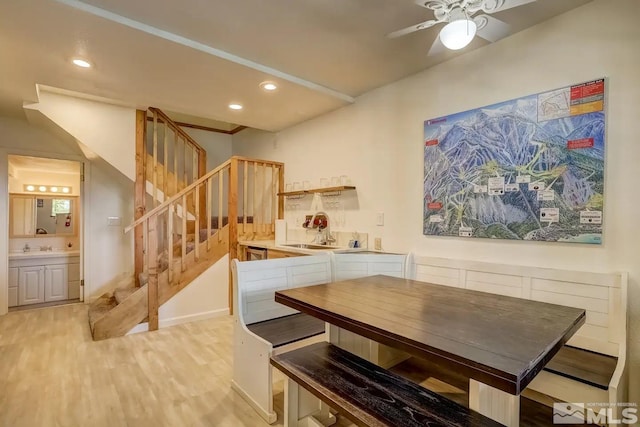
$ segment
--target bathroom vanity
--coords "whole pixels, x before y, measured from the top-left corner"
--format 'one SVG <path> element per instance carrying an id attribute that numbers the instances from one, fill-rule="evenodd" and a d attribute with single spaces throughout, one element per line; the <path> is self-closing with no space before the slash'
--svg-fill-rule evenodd
<path id="1" fill-rule="evenodd" d="M 9 266 L 8 287 L 9 307 L 56 301 L 78 299 L 80 295 L 80 262 L 79 251 L 33 251 L 31 252 L 17 252 L 9 254 Z"/>

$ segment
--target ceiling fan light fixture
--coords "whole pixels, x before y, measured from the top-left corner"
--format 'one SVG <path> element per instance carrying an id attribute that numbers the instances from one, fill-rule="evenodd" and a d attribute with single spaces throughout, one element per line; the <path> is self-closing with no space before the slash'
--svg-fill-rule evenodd
<path id="1" fill-rule="evenodd" d="M 449 23 L 441 29 L 439 36 L 442 43 L 445 47 L 451 50 L 458 50 L 464 48 L 472 41 L 475 36 L 477 28 L 475 22 L 469 19 L 460 19 Z"/>

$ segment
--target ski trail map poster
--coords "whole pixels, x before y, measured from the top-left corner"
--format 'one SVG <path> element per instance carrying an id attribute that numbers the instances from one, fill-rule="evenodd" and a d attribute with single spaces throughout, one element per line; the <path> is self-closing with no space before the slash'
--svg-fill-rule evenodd
<path id="1" fill-rule="evenodd" d="M 605 80 L 600 79 L 430 120 L 424 121 L 424 207 L 423 230 L 425 235 L 599 244 L 602 240 L 604 178 L 605 110 Z"/>

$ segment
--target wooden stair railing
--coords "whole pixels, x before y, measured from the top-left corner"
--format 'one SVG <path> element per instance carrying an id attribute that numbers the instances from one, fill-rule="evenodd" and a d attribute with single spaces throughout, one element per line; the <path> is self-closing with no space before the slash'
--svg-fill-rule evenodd
<path id="1" fill-rule="evenodd" d="M 138 110 L 136 124 L 136 156 L 135 209 L 134 219 L 139 219 L 150 209 L 159 205 L 201 177 L 206 173 L 206 150 L 199 145 L 181 128 L 159 109 L 151 107 L 146 111 Z M 135 269 L 136 285 L 141 286 L 138 279 L 143 267 L 143 238 L 140 230 L 136 230 L 134 239 L 135 253 Z M 188 211 L 194 213 L 196 201 L 204 206 L 203 193 L 197 197 L 189 196 L 188 205 Z M 152 123 L 147 134 L 147 122 Z"/>
<path id="2" fill-rule="evenodd" d="M 125 233 L 134 229 L 141 234 L 141 245 L 144 254 L 141 276 L 147 276 L 147 289 L 149 330 L 158 330 L 158 307 L 165 300 L 158 295 L 167 294 L 163 289 L 159 289 L 159 282 L 170 288 L 179 282 L 181 287 L 186 285 L 184 277 L 190 277 L 188 270 L 192 265 L 197 265 L 203 253 L 211 250 L 214 239 L 223 240 L 228 234 L 228 250 L 230 259 L 238 257 L 238 239 L 251 240 L 273 239 L 275 230 L 275 220 L 284 216 L 284 199 L 276 195 L 283 188 L 284 172 L 284 163 L 244 158 L 234 156 L 143 215 L 125 229 Z M 233 308 L 231 282 L 229 282 L 229 306 Z M 158 277 L 166 271 L 167 278 L 160 281 Z"/>

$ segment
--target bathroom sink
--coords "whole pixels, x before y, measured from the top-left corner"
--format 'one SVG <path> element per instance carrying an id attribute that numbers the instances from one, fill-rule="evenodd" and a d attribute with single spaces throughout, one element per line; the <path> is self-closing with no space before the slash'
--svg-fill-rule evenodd
<path id="1" fill-rule="evenodd" d="M 307 249 L 324 250 L 337 249 L 337 247 L 325 245 L 308 244 L 302 243 L 298 243 L 294 244 L 282 244 L 281 246 L 291 247 L 294 248 Z"/>

